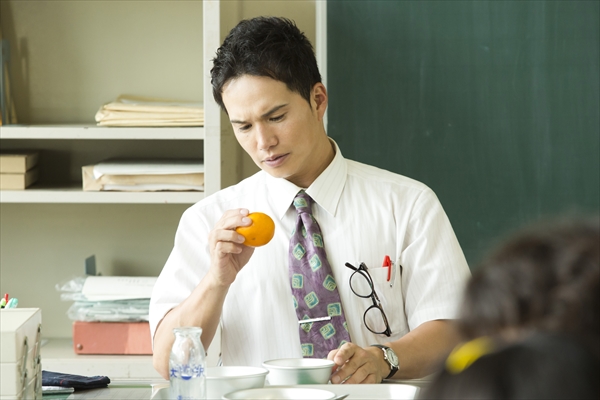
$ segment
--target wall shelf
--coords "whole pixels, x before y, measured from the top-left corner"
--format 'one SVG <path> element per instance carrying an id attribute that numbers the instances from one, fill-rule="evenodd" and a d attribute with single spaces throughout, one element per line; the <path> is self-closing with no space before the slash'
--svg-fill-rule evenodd
<path id="1" fill-rule="evenodd" d="M 201 144 L 204 138 L 204 127 L 102 127 L 89 124 L 55 124 L 53 125 L 10 125 L 0 127 L 0 138 L 5 144 L 14 141 L 18 141 L 21 147 L 24 142 L 36 143 L 40 140 L 65 140 L 69 141 L 90 140 L 115 141 L 127 140 L 151 142 L 155 140 L 168 141 L 185 141 L 194 140 Z M 99 192 L 83 191 L 80 182 L 73 182 L 69 184 L 45 183 L 35 184 L 25 190 L 6 190 L 0 191 L 0 203 L 31 203 L 130 204 L 192 204 L 204 198 L 204 192 L 192 191 L 130 192 L 106 191 Z"/>
<path id="2" fill-rule="evenodd" d="M 55 125 L 7 125 L 0 127 L 0 139 L 66 139 L 83 140 L 87 139 L 92 140 L 204 140 L 204 127 L 105 127 L 89 124 L 57 124 Z"/>
<path id="3" fill-rule="evenodd" d="M 176 191 L 146 192 L 92 191 L 83 191 L 80 184 L 77 186 L 66 187 L 54 186 L 33 186 L 24 190 L 4 190 L 0 191 L 0 203 L 46 203 L 117 204 L 192 204 L 204 198 L 204 192 L 194 191 L 174 192 Z"/>

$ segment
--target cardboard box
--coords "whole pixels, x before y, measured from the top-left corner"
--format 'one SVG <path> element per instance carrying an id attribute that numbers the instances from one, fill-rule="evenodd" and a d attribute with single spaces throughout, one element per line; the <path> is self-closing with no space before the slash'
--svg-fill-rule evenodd
<path id="1" fill-rule="evenodd" d="M 93 322 L 75 321 L 73 324 L 73 344 L 75 353 L 80 354 L 147 354 L 152 354 L 152 347 L 150 330 L 148 322 Z"/>
<path id="2" fill-rule="evenodd" d="M 0 153 L 0 173 L 4 174 L 9 173 L 18 173 L 22 174 L 28 171 L 38 164 L 37 163 L 39 156 L 39 152 L 35 151 L 20 151 L 13 153 Z"/>
<path id="3" fill-rule="evenodd" d="M 39 169 L 35 168 L 30 170 L 25 173 L 0 173 L 0 190 L 23 190 L 25 189 L 37 181 L 38 177 L 38 170 Z"/>
<path id="4" fill-rule="evenodd" d="M 0 367 L 0 399 L 18 399 L 25 398 L 30 399 L 41 398 L 41 359 L 40 355 L 41 339 L 41 310 L 37 308 L 16 308 L 0 310 L 0 328 L 1 332 L 0 349 L 1 362 Z"/>

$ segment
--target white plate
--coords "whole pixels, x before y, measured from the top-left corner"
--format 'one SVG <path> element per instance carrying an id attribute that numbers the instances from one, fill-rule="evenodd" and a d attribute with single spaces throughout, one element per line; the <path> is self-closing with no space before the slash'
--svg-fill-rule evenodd
<path id="1" fill-rule="evenodd" d="M 370 400 L 393 399 L 404 399 L 409 400 L 417 398 L 420 388 L 414 385 L 389 383 L 387 382 L 380 384 L 348 384 L 338 385 L 328 384 L 318 385 L 284 386 L 272 386 L 264 388 L 282 389 L 284 388 L 321 389 L 338 395 L 349 394 L 345 400 Z M 152 399 L 155 400 L 164 400 L 169 399 L 169 389 L 168 384 L 162 385 L 154 385 Z"/>
<path id="2" fill-rule="evenodd" d="M 223 399 L 230 400 L 271 399 L 284 400 L 305 400 L 309 399 L 314 400 L 331 400 L 336 396 L 333 392 L 326 390 L 312 388 L 286 387 L 265 387 L 267 388 L 248 389 L 229 393 L 223 396 Z"/>
<path id="3" fill-rule="evenodd" d="M 332 392 L 337 396 L 347 394 L 349 396 L 344 400 L 379 400 L 383 399 L 406 400 L 416 399 L 420 390 L 418 386 L 405 384 L 385 383 L 380 384 L 330 384 L 308 385 L 301 385 L 302 388 L 322 389 Z M 269 386 L 272 388 L 282 388 L 299 387 L 301 386 Z"/>

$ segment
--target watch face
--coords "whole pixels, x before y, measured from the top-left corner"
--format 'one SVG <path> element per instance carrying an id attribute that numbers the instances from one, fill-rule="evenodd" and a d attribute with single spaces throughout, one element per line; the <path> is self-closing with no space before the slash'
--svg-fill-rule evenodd
<path id="1" fill-rule="evenodd" d="M 387 351 L 386 351 L 388 359 L 392 365 L 397 366 L 399 364 L 397 355 L 391 349 L 387 349 Z"/>

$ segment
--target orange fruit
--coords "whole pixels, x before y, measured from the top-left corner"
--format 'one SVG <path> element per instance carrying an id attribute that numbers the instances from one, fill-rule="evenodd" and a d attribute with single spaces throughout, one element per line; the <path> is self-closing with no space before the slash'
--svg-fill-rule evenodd
<path id="1" fill-rule="evenodd" d="M 255 247 L 266 245 L 274 236 L 275 226 L 274 222 L 269 215 L 259 212 L 254 212 L 247 215 L 253 221 L 250 226 L 239 226 L 235 231 L 245 237 L 244 245 Z"/>

